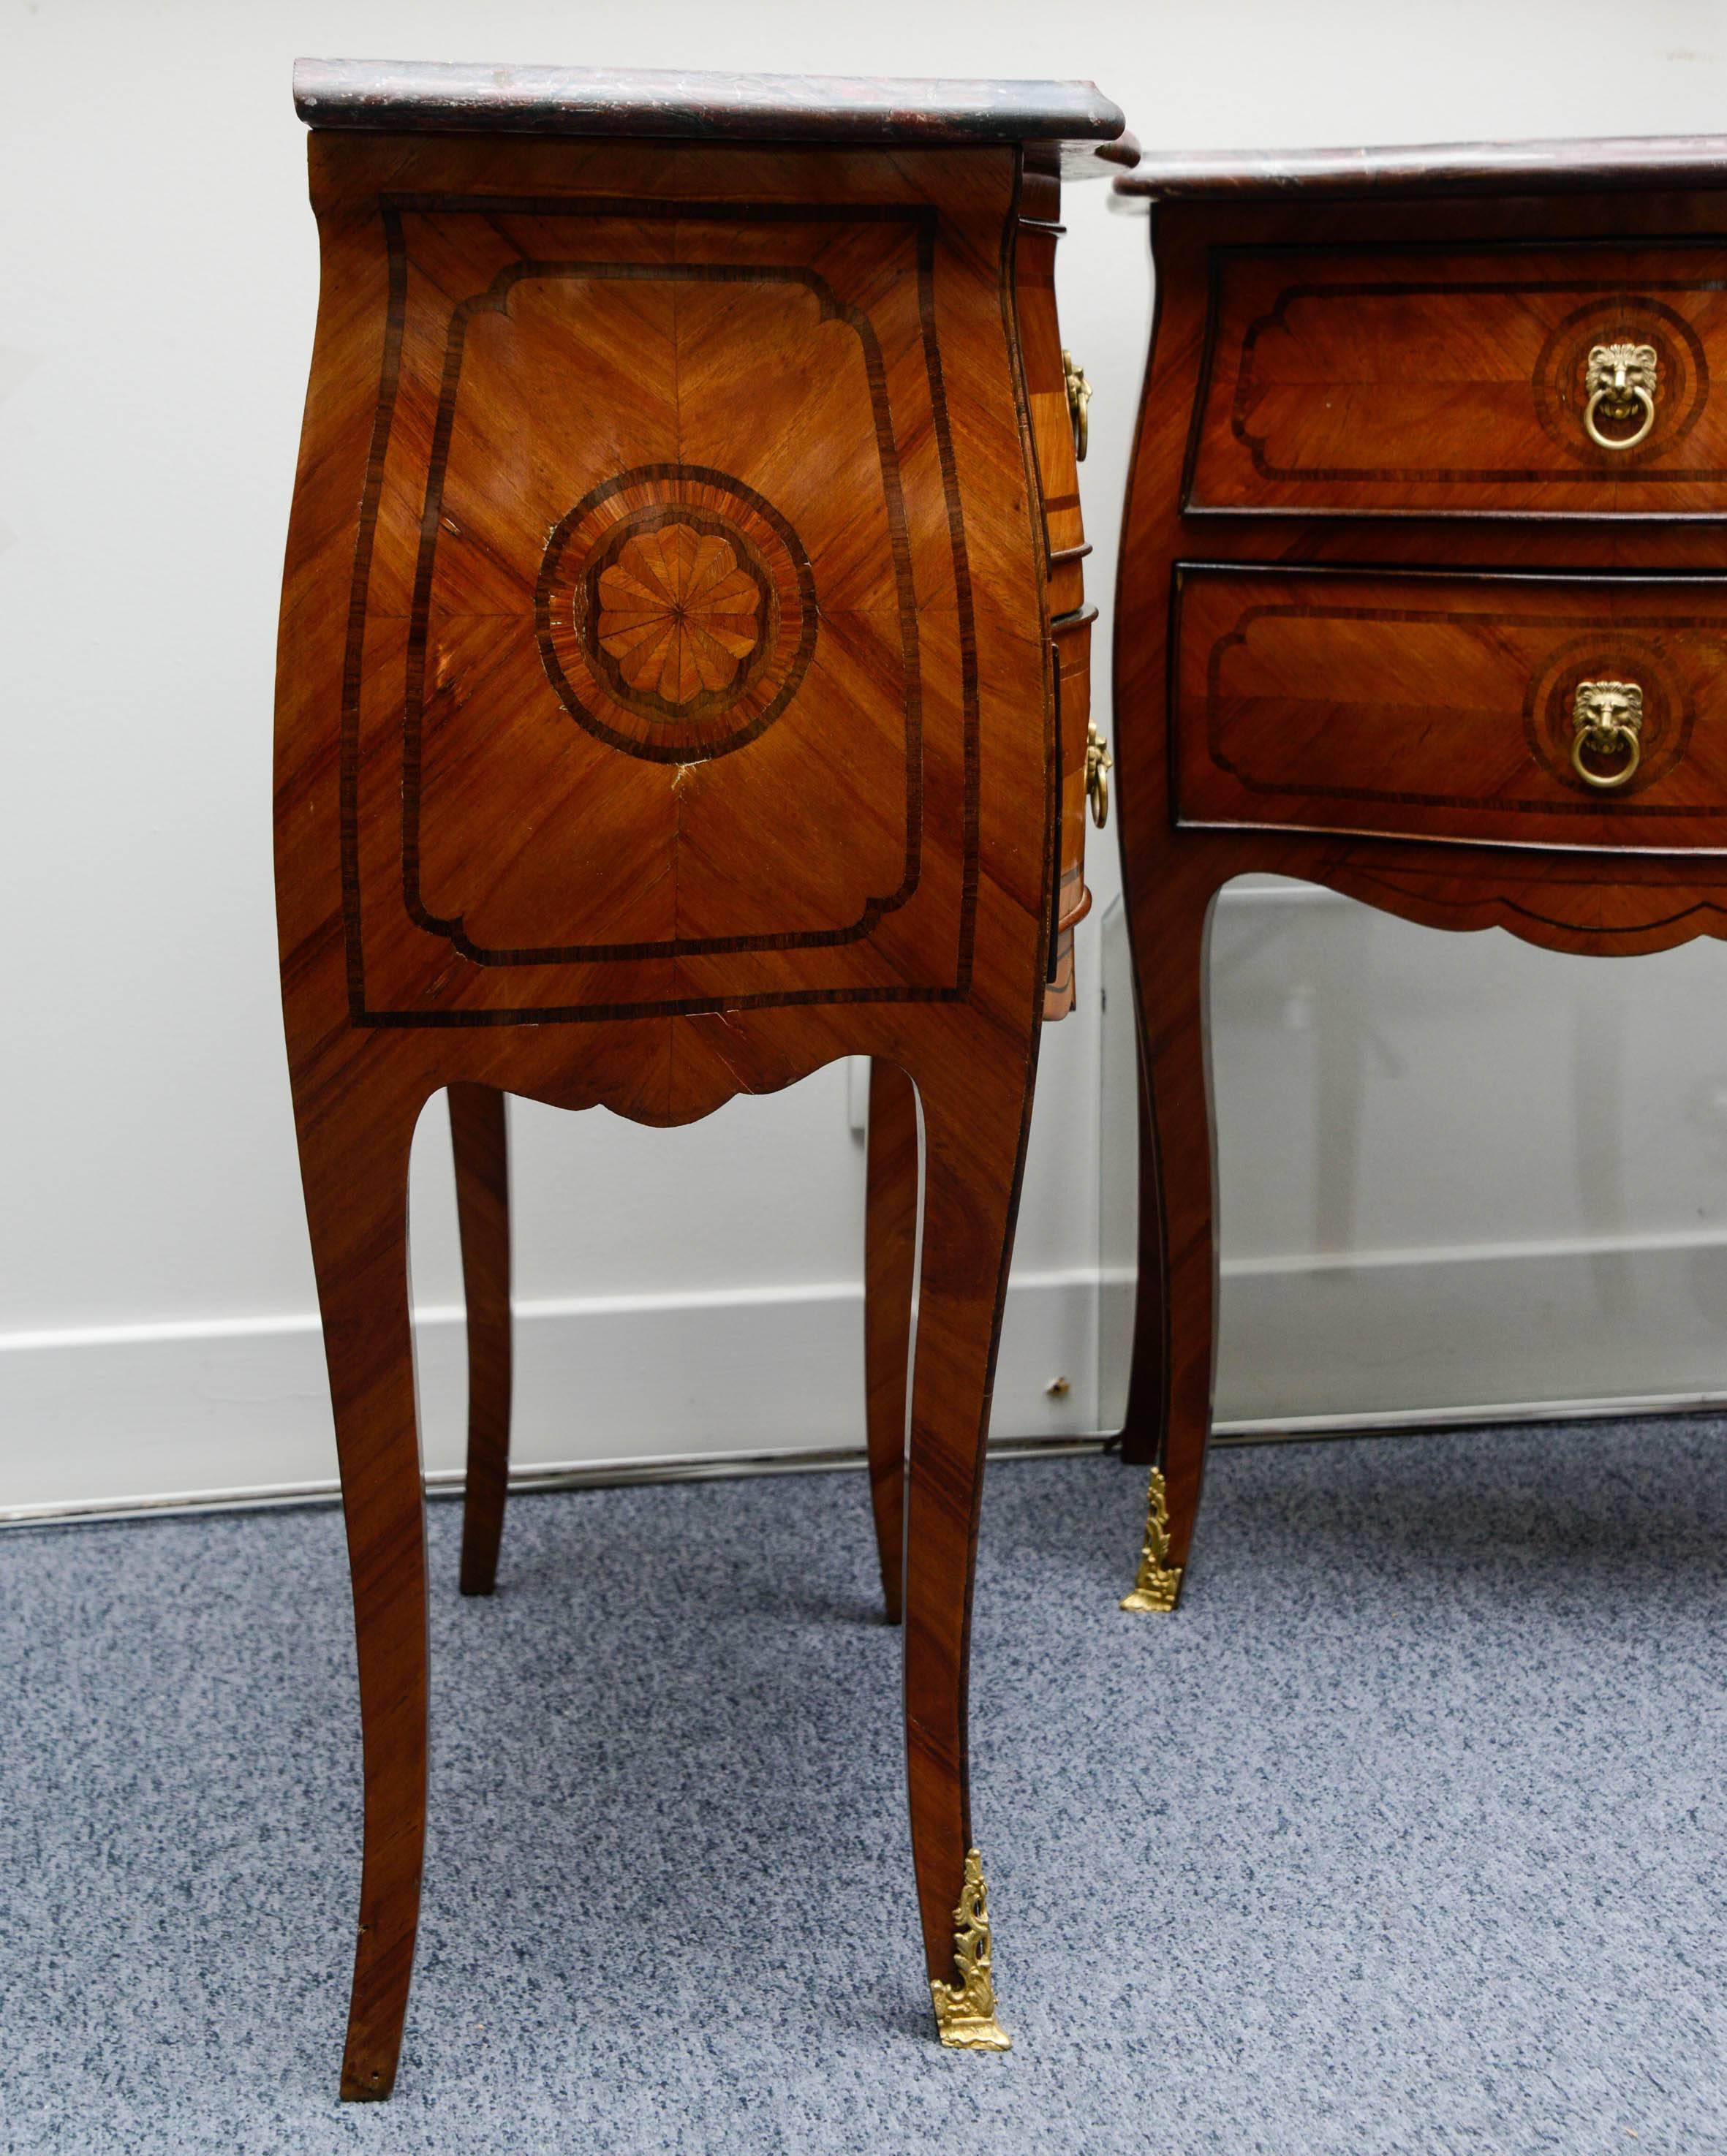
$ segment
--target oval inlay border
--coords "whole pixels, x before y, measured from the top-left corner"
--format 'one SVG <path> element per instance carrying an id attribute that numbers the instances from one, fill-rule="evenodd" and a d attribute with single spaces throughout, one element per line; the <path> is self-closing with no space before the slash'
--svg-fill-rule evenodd
<path id="1" fill-rule="evenodd" d="M 1590 796 L 1591 790 L 1572 768 L 1575 696 L 1579 683 L 1590 680 L 1634 680 L 1643 690 L 1642 759 L 1637 775 L 1623 789 L 1622 798 L 1631 798 L 1664 778 L 1683 757 L 1694 721 L 1694 707 L 1650 634 L 1616 628 L 1605 622 L 1600 631 L 1569 639 L 1551 652 L 1529 685 L 1524 704 L 1524 732 L 1531 753 L 1570 793 Z"/>
<path id="2" fill-rule="evenodd" d="M 1532 384 L 1537 413 L 1546 434 L 1575 462 L 1605 470 L 1632 470 L 1669 453 L 1696 427 L 1709 398 L 1710 379 L 1704 346 L 1694 327 L 1679 311 L 1651 295 L 1629 290 L 1588 302 L 1574 310 L 1548 334 L 1537 359 Z M 1632 449 L 1602 449 L 1591 442 L 1583 429 L 1588 353 L 1594 346 L 1627 341 L 1652 345 L 1658 357 L 1657 418 L 1647 439 Z"/>

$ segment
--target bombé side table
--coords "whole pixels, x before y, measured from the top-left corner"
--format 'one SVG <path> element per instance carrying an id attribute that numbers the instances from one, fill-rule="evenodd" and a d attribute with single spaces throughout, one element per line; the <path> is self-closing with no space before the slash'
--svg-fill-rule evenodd
<path id="1" fill-rule="evenodd" d="M 501 1095 L 678 1125 L 853 1054 L 903 1073 L 921 1099 L 927 1142 L 922 1281 L 905 1494 L 905 1719 L 914 1864 L 932 2002 L 944 2042 L 999 2049 L 985 1887 L 969 1820 L 965 1675 L 982 1444 L 1061 886 L 1058 803 L 1075 759 L 1055 624 L 1069 606 L 1039 465 L 1041 353 L 1060 347 L 1046 266 L 1063 173 L 1133 162 L 1119 111 L 1087 83 L 884 82 L 306 61 L 296 71 L 322 251 L 321 295 L 284 580 L 278 685 L 275 823 L 280 953 L 292 1093 L 337 1425 L 355 1605 L 365 1767 L 364 1861 L 343 2095 L 385 2097 L 396 2071 L 417 1924 L 426 1801 L 426 1567 L 406 1260 L 408 1152 L 430 1094 L 450 1091 L 470 1332 L 470 1494 L 463 1584 L 483 1592 L 496 1565 L 509 1412 L 507 1199 Z"/>
<path id="2" fill-rule="evenodd" d="M 1509 931 L 1555 950 L 1619 956 L 1727 933 L 1727 137 L 1149 157 L 1117 191 L 1151 203 L 1159 309 L 1124 511 L 1115 655 L 1122 844 L 1145 1088 L 1139 1198 L 1140 1291 L 1123 1457 L 1152 1466 L 1148 1530 L 1131 1608 L 1173 1609 L 1190 1555 L 1212 1409 L 1216 1268 L 1205 988 L 1207 924 L 1219 886 L 1249 870 L 1308 879 L 1427 926 Z"/>

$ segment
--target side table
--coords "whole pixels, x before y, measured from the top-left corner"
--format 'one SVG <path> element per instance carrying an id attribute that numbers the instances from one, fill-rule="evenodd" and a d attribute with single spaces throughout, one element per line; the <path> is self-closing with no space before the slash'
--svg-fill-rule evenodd
<path id="1" fill-rule="evenodd" d="M 275 824 L 281 974 L 299 1146 L 335 1410 L 355 1602 L 365 1762 L 364 1864 L 343 2095 L 385 2097 L 396 2073 L 417 1923 L 426 1796 L 426 1568 L 406 1257 L 408 1149 L 425 1100 L 450 1089 L 473 1332 L 475 1490 L 464 1546 L 465 1584 L 483 1589 L 495 1565 L 507 1428 L 507 1194 L 499 1097 L 503 1092 L 672 1126 L 856 1053 L 902 1070 L 922 1099 L 928 1162 L 906 1507 L 906 1722 L 913 1854 L 931 1995 L 944 2042 L 999 2049 L 985 1890 L 969 1817 L 964 1691 L 981 1452 L 1059 893 L 1056 642 L 1026 355 L 1054 305 L 1015 281 L 1021 223 L 1053 222 L 1061 170 L 1092 168 L 1123 134 L 1122 115 L 1087 84 L 876 82 L 306 61 L 296 72 L 323 254 L 321 302 L 285 573 L 278 687 Z"/>
<path id="2" fill-rule="evenodd" d="M 1249 870 L 1306 878 L 1428 926 L 1508 930 L 1555 950 L 1619 956 L 1727 933 L 1727 305 L 1719 275 L 1727 210 L 1727 137 L 1151 157 L 1117 190 L 1151 203 L 1159 310 L 1123 519 L 1114 667 L 1124 870 L 1148 1101 L 1140 1179 L 1140 1291 L 1123 1457 L 1153 1466 L 1146 1543 L 1129 1608 L 1172 1609 L 1189 1559 L 1212 1408 L 1216 1263 L 1205 998 L 1206 926 L 1219 886 Z"/>

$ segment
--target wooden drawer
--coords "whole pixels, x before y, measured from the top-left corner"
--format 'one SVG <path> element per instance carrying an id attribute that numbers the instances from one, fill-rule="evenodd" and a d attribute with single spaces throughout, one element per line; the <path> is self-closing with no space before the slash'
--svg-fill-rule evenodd
<path id="1" fill-rule="evenodd" d="M 1083 604 L 1083 557 L 1089 552 L 1082 522 L 1073 418 L 1070 409 L 1055 295 L 1054 267 L 1058 228 L 1021 223 L 1017 239 L 1015 288 L 1031 426 L 1043 498 L 1050 612 L 1052 618 L 1071 613 Z"/>
<path id="2" fill-rule="evenodd" d="M 1091 906 L 1083 876 L 1087 743 L 1090 715 L 1090 643 L 1096 608 L 1083 607 L 1083 561 L 1088 552 L 1081 518 L 1076 438 L 1056 305 L 1054 270 L 1058 226 L 1021 220 L 1017 234 L 1015 280 L 1031 430 L 1043 501 L 1048 603 L 1058 685 L 1060 794 L 1059 862 L 1045 1020 L 1056 1020 L 1069 1014 L 1076 1000 L 1072 931 Z"/>
<path id="3" fill-rule="evenodd" d="M 1087 747 L 1090 721 L 1090 651 L 1094 607 L 1052 624 L 1059 685 L 1060 778 L 1059 846 L 1061 868 L 1056 892 L 1050 982 L 1043 1014 L 1047 1020 L 1066 1016 L 1074 1001 L 1073 930 L 1091 908 L 1091 895 L 1083 879 L 1087 806 Z"/>
<path id="4" fill-rule="evenodd" d="M 1727 329 L 1721 244 L 1484 245 L 1457 251 L 1344 248 L 1217 249 L 1211 257 L 1212 322 L 1189 465 L 1187 507 L 1199 511 L 1719 515 L 1727 454 Z M 1601 447 L 1590 436 L 1592 355 L 1623 346 L 1644 354 L 1650 424 L 1636 446 Z M 1635 365 L 1622 394 L 1608 382 L 1592 417 L 1596 433 L 1623 444 L 1644 424 Z"/>
<path id="5" fill-rule="evenodd" d="M 1265 825 L 1333 832 L 1642 850 L 1727 850 L 1727 581 L 1379 573 L 1189 566 L 1178 568 L 1173 688 L 1176 822 L 1186 825 Z M 1579 774 L 1573 754 L 1599 777 L 1616 777 L 1632 760 L 1625 734 L 1596 727 L 1577 749 L 1579 717 L 1604 721 L 1628 700 L 1601 683 L 1635 687 L 1636 765 L 1627 782 L 1601 790 Z"/>

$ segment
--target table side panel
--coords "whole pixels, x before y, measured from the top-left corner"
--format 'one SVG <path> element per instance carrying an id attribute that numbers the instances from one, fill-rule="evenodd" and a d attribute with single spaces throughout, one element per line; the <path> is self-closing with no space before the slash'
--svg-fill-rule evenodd
<path id="1" fill-rule="evenodd" d="M 340 491 L 320 506 L 314 480 L 372 442 L 338 692 L 345 713 L 342 895 L 351 1005 L 362 1023 L 480 1025 L 829 1000 L 945 1000 L 967 994 L 989 803 L 984 747 L 1027 830 L 1044 827 L 1048 713 L 1045 648 L 1025 632 L 1040 616 L 1006 267 L 1015 165 L 1012 153 L 659 152 L 647 172 L 635 146 L 432 144 L 356 136 L 312 146 L 329 294 L 376 295 L 384 321 L 367 407 L 352 379 L 357 324 L 326 307 L 314 383 L 285 604 L 285 665 L 296 643 L 282 775 L 290 788 L 329 715 L 306 708 L 314 523 L 340 517 Z"/>

